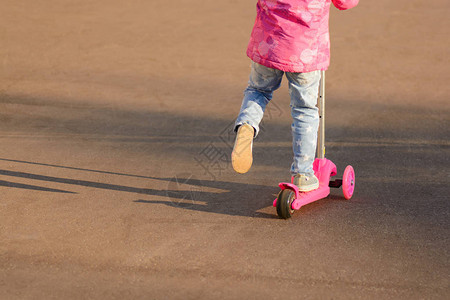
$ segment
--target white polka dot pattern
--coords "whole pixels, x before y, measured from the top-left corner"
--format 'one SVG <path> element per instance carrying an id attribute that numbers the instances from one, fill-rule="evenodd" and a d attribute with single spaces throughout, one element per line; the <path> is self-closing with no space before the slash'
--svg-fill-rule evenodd
<path id="1" fill-rule="evenodd" d="M 254 61 L 265 66 L 288 72 L 307 72 L 327 69 L 330 61 L 330 44 L 328 22 L 331 2 L 340 9 L 347 9 L 357 5 L 359 0 L 258 0 L 257 11 L 257 16 L 246 54 Z"/>

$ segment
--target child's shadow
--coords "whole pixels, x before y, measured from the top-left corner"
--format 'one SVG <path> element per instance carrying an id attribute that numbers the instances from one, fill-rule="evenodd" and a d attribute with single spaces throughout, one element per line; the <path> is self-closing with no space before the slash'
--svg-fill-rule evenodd
<path id="1" fill-rule="evenodd" d="M 162 204 L 191 210 L 230 215 L 263 218 L 277 218 L 275 211 L 271 214 L 259 210 L 271 208 L 274 200 L 278 191 L 277 187 L 270 187 L 262 185 L 248 184 L 210 180 L 201 180 L 194 178 L 188 174 L 183 174 L 170 178 L 162 178 L 150 177 L 154 179 L 168 182 L 166 191 L 167 201 L 155 200 L 134 200 L 137 203 Z"/>
<path id="2" fill-rule="evenodd" d="M 9 170 L 0 170 L 0 175 L 23 178 L 36 181 L 50 182 L 115 191 L 141 194 L 148 196 L 162 196 L 164 200 L 150 200 L 146 199 L 134 200 L 135 203 L 163 204 L 169 206 L 198 211 L 228 215 L 262 218 L 277 218 L 276 211 L 272 206 L 273 201 L 279 191 L 279 187 L 254 184 L 248 184 L 210 180 L 201 180 L 194 178 L 192 174 L 187 173 L 169 178 L 161 178 L 103 171 L 36 163 L 21 161 L 16 162 L 83 171 L 156 180 L 167 184 L 165 188 L 143 188 L 86 180 L 66 178 Z M 70 191 L 27 184 L 21 184 L 8 181 L 0 181 L 0 186 L 23 189 L 44 191 L 49 192 L 78 194 Z M 317 203 L 312 203 L 301 209 L 304 213 L 313 210 L 326 202 L 322 200 Z M 15 161 L 6 159 L 0 158 L 0 160 Z"/>
<path id="3" fill-rule="evenodd" d="M 279 187 L 253 184 L 245 184 L 241 183 L 195 179 L 190 174 L 183 174 L 172 178 L 164 178 L 148 177 L 157 180 L 166 181 L 168 184 L 164 195 L 168 197 L 167 201 L 153 200 L 135 200 L 136 203 L 162 204 L 174 207 L 197 211 L 229 215 L 259 218 L 278 218 L 276 210 L 272 205 L 279 191 Z M 328 197 L 319 201 L 311 203 L 301 208 L 302 212 L 306 214 L 322 206 L 329 200 L 332 201 L 341 200 L 344 198 L 330 194 Z"/>

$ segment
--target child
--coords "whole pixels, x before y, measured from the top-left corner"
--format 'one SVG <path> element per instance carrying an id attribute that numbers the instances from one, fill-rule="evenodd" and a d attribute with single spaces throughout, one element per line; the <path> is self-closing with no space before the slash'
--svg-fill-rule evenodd
<path id="1" fill-rule="evenodd" d="M 248 86 L 245 91 L 240 112 L 235 124 L 235 130 L 237 134 L 232 155 L 232 164 L 235 171 L 239 173 L 246 173 L 252 165 L 252 144 L 259 131 L 259 124 L 262 119 L 266 106 L 272 98 L 273 93 L 280 85 L 284 73 L 289 83 L 290 104 L 293 121 L 292 127 L 294 159 L 291 168 L 291 174 L 300 191 L 306 192 L 319 188 L 319 182 L 313 171 L 313 163 L 316 151 L 317 137 L 319 122 L 318 110 L 316 106 L 320 79 L 320 70 L 326 70 L 329 65 L 329 33 L 328 29 L 329 11 L 331 2 L 339 9 L 343 10 L 351 8 L 357 5 L 360 0 L 258 0 L 257 7 L 257 15 L 247 50 L 247 54 L 252 61 L 252 66 Z"/>

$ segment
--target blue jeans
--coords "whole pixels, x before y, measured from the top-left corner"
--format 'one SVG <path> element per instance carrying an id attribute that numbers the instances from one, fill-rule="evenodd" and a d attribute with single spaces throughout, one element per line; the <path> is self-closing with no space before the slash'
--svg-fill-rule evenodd
<path id="1" fill-rule="evenodd" d="M 292 124 L 293 148 L 294 157 L 291 167 L 291 175 L 301 174 L 308 175 L 313 174 L 313 162 L 315 157 L 317 144 L 317 135 L 319 123 L 319 119 L 318 108 L 316 107 L 320 81 L 320 70 L 306 73 L 296 73 L 286 72 L 286 76 L 289 82 L 290 105 L 293 122 Z M 243 100 L 239 115 L 235 123 L 235 129 L 245 123 L 251 125 L 255 130 L 255 136 L 259 133 L 259 125 L 262 119 L 266 107 L 272 98 L 274 91 L 280 87 L 284 72 L 280 70 L 269 68 L 253 62 L 248 85 L 245 91 Z"/>

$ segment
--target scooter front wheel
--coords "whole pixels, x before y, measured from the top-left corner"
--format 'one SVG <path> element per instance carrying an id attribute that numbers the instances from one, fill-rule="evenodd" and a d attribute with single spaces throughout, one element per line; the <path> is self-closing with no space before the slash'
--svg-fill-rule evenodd
<path id="1" fill-rule="evenodd" d="M 295 192 L 289 189 L 284 189 L 278 195 L 276 207 L 278 216 L 283 219 L 287 219 L 291 217 L 294 212 L 292 208 L 292 203 L 295 199 Z"/>
<path id="2" fill-rule="evenodd" d="M 345 169 L 344 171 L 342 183 L 342 188 L 345 199 L 349 200 L 352 196 L 354 192 L 355 186 L 355 174 L 354 170 L 352 166 L 348 165 Z"/>

